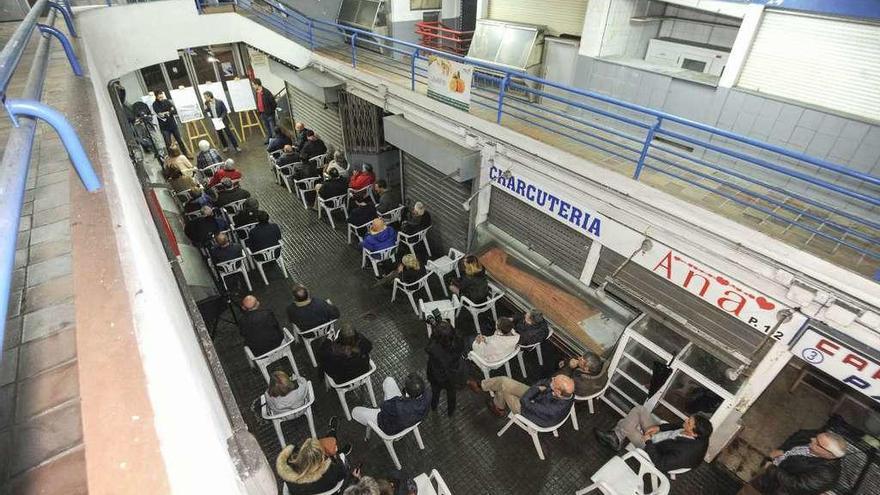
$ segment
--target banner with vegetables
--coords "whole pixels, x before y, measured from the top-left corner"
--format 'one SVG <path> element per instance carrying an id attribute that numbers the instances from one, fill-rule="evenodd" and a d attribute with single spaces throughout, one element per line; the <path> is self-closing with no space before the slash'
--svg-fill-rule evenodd
<path id="1" fill-rule="evenodd" d="M 473 71 L 473 66 L 460 63 L 433 55 L 428 57 L 428 96 L 465 111 L 469 109 Z"/>

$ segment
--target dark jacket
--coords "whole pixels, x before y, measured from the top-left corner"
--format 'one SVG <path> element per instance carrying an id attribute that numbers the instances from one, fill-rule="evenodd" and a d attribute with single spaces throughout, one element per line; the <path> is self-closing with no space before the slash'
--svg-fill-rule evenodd
<path id="1" fill-rule="evenodd" d="M 689 438 L 681 436 L 677 438 L 656 443 L 648 441 L 644 449 L 648 454 L 652 462 L 660 471 L 667 472 L 678 469 L 696 467 L 701 464 L 708 448 L 709 438 Z M 665 423 L 659 425 L 660 431 L 669 431 L 678 429 L 682 426 Z"/>
<path id="2" fill-rule="evenodd" d="M 346 194 L 348 186 L 344 178 L 337 178 L 324 182 L 319 192 L 321 198 L 326 199 Z"/>
<path id="3" fill-rule="evenodd" d="M 296 150 L 301 150 L 304 146 L 307 140 L 307 133 L 309 129 L 303 127 L 303 130 L 299 132 L 295 132 L 295 140 L 292 144 L 298 149 Z"/>
<path id="4" fill-rule="evenodd" d="M 340 312 L 338 308 L 322 299 L 312 298 L 302 302 L 294 302 L 287 307 L 287 315 L 290 322 L 298 327 L 300 331 L 306 331 L 340 317 Z"/>
<path id="5" fill-rule="evenodd" d="M 275 162 L 279 166 L 291 165 L 300 161 L 300 157 L 296 152 L 286 153 L 282 153 Z"/>
<path id="6" fill-rule="evenodd" d="M 329 339 L 324 339 L 317 353 L 317 360 L 324 372 L 328 375 L 338 384 L 349 381 L 367 372 L 370 367 L 370 353 L 373 346 L 370 340 L 358 334 L 357 351 L 346 356 L 342 347 Z"/>
<path id="7" fill-rule="evenodd" d="M 239 200 L 250 198 L 252 193 L 239 187 L 234 187 L 231 189 L 218 191 L 215 206 L 222 207 Z"/>
<path id="8" fill-rule="evenodd" d="M 520 399 L 521 409 L 521 415 L 525 417 L 537 425 L 543 427 L 548 427 L 556 425 L 569 413 L 573 403 L 573 397 L 562 399 L 553 397 L 549 379 L 543 379 L 532 385 Z M 541 391 L 538 386 L 545 386 L 545 390 Z"/>
<path id="9" fill-rule="evenodd" d="M 174 116 L 177 115 L 177 111 L 171 100 L 166 98 L 165 100 L 161 101 L 157 99 L 153 103 L 152 108 L 157 117 L 159 128 L 168 130 L 176 128 L 177 126 L 176 120 Z"/>
<path id="10" fill-rule="evenodd" d="M 239 321 L 239 329 L 246 346 L 250 348 L 254 356 L 259 356 L 268 352 L 278 347 L 281 343 L 283 339 L 283 334 L 280 326 L 274 314 L 269 309 L 258 309 L 250 311 L 242 311 Z"/>
<path id="11" fill-rule="evenodd" d="M 228 109 L 223 101 L 215 98 L 213 103 L 216 105 L 217 115 L 213 115 L 213 113 L 210 105 L 206 103 L 204 106 L 206 116 L 210 118 L 220 118 L 226 123 L 228 122 L 227 117 L 228 113 Z"/>
<path id="12" fill-rule="evenodd" d="M 271 153 L 280 150 L 282 150 L 285 145 L 292 145 L 294 144 L 288 136 L 280 132 L 280 131 L 273 136 L 270 140 L 266 149 L 268 153 Z"/>
<path id="13" fill-rule="evenodd" d="M 391 435 L 396 434 L 403 430 L 416 424 L 424 419 L 428 412 L 432 393 L 430 387 L 426 387 L 422 395 L 418 397 L 411 398 L 400 396 L 385 400 L 380 406 L 380 411 L 378 415 L 377 423 L 382 432 Z"/>
<path id="14" fill-rule="evenodd" d="M 236 214 L 232 219 L 236 227 L 239 227 L 257 222 L 256 216 L 261 210 L 244 209 Z"/>
<path id="15" fill-rule="evenodd" d="M 817 495 L 834 488 L 840 476 L 841 468 L 841 459 L 830 460 L 817 457 L 799 456 L 791 456 L 782 461 L 779 466 L 770 465 L 763 474 L 752 480 L 751 484 L 763 494 L 770 495 Z M 814 436 L 822 432 L 821 430 L 801 430 L 792 435 L 780 446 L 780 450 L 785 451 L 797 446 L 807 445 Z"/>
<path id="16" fill-rule="evenodd" d="M 459 375 L 464 366 L 463 359 L 461 355 L 464 349 L 464 345 L 460 339 L 456 338 L 451 349 L 447 349 L 437 341 L 432 339 L 426 349 L 428 355 L 428 359 L 426 372 L 429 382 L 436 383 L 444 387 L 448 387 L 456 384 Z"/>
<path id="17" fill-rule="evenodd" d="M 463 276 L 458 280 L 458 284 L 460 291 L 460 295 L 466 297 L 475 303 L 480 303 L 484 302 L 488 299 L 489 293 L 488 278 L 484 269 L 480 272 L 473 276 L 464 275 L 464 271 L 462 271 Z"/>
<path id="18" fill-rule="evenodd" d="M 277 224 L 267 222 L 256 226 L 249 232 L 248 238 L 245 242 L 249 249 L 254 253 L 273 246 L 277 246 L 281 239 L 281 231 Z"/>
<path id="19" fill-rule="evenodd" d="M 200 171 L 211 165 L 224 162 L 224 160 L 220 154 L 216 149 L 211 148 L 207 151 L 200 151 L 196 157 L 196 166 Z"/>
<path id="20" fill-rule="evenodd" d="M 599 392 L 605 385 L 608 379 L 607 372 L 609 361 L 605 361 L 601 371 L 596 375 L 592 375 L 578 368 L 572 369 L 567 364 L 556 373 L 559 374 L 565 374 L 573 379 L 575 386 L 575 395 L 582 397 L 591 396 Z"/>
<path id="21" fill-rule="evenodd" d="M 277 103 L 275 98 L 271 91 L 267 87 L 263 87 L 261 92 L 263 103 L 263 114 L 274 115 L 275 110 L 277 106 Z"/>
<path id="22" fill-rule="evenodd" d="M 314 495 L 327 492 L 334 488 L 339 482 L 348 479 L 348 469 L 339 457 L 332 457 L 325 459 L 324 463 L 318 470 L 308 473 L 299 473 L 293 470 L 292 466 L 287 463 L 288 459 L 294 455 L 295 445 L 287 445 L 276 460 L 276 473 L 284 480 L 292 495 Z"/>
<path id="23" fill-rule="evenodd" d="M 524 317 L 521 316 L 515 320 L 515 329 L 520 336 L 520 345 L 530 345 L 542 342 L 549 336 L 549 327 L 548 323 L 545 319 L 540 323 L 532 324 L 530 325 L 526 323 Z"/>
<path id="24" fill-rule="evenodd" d="M 363 241 L 363 248 L 371 252 L 379 251 L 396 245 L 397 241 L 397 232 L 391 227 L 387 225 L 385 229 L 377 234 L 368 234 Z"/>
<path id="25" fill-rule="evenodd" d="M 204 245 L 213 238 L 213 236 L 223 230 L 220 225 L 215 216 L 197 218 L 189 221 L 184 229 L 185 233 L 194 245 L 200 247 Z"/>
<path id="26" fill-rule="evenodd" d="M 241 245 L 237 243 L 231 243 L 225 247 L 216 247 L 211 250 L 211 256 L 215 264 L 217 264 L 239 258 L 243 257 L 243 250 Z"/>
<path id="27" fill-rule="evenodd" d="M 375 205 L 371 201 L 367 201 L 364 206 L 354 206 L 349 213 L 348 223 L 357 226 L 363 225 L 378 217 Z M 343 184 L 345 184 L 344 179 L 343 180 Z"/>
<path id="28" fill-rule="evenodd" d="M 409 268 L 405 268 L 399 273 L 398 277 L 400 281 L 406 284 L 411 284 L 428 274 L 424 266 L 421 266 L 419 270 L 413 270 Z"/>
<path id="29" fill-rule="evenodd" d="M 376 208 L 378 212 L 384 213 L 393 209 L 400 206 L 400 201 L 398 196 L 392 189 L 388 189 L 378 197 L 378 203 Z"/>
<path id="30" fill-rule="evenodd" d="M 325 154 L 327 150 L 325 143 L 320 139 L 316 139 L 313 141 L 307 139 L 300 150 L 300 157 L 301 161 L 306 161 L 319 155 Z"/>
<path id="31" fill-rule="evenodd" d="M 425 211 L 420 217 L 415 217 L 410 214 L 407 214 L 401 226 L 401 231 L 406 234 L 410 235 L 421 231 L 431 226 L 432 222 L 431 216 L 429 212 Z"/>

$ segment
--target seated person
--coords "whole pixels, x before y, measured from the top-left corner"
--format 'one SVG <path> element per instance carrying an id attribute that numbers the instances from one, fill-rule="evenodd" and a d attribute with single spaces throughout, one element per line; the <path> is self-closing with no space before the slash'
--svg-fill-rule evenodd
<path id="1" fill-rule="evenodd" d="M 255 297 L 250 295 L 243 298 L 240 306 L 242 310 L 238 323 L 240 332 L 245 344 L 255 356 L 260 356 L 280 346 L 284 337 L 282 330 L 273 312 L 268 309 L 261 309 L 259 300 Z"/>
<path id="2" fill-rule="evenodd" d="M 419 280 L 427 274 L 425 267 L 421 264 L 416 256 L 410 253 L 403 256 L 396 270 L 397 276 L 403 284 L 411 284 Z"/>
<path id="3" fill-rule="evenodd" d="M 370 353 L 373 347 L 370 340 L 356 332 L 350 323 L 344 323 L 336 340 L 324 339 L 317 352 L 317 360 L 324 372 L 333 379 L 335 383 L 339 384 L 347 382 L 366 373 L 370 368 Z"/>
<path id="4" fill-rule="evenodd" d="M 453 280 L 449 287 L 452 292 L 462 297 L 466 297 L 471 301 L 478 304 L 485 302 L 488 298 L 490 292 L 486 272 L 484 268 L 477 257 L 473 255 L 467 255 L 459 262 L 459 270 L 462 274 L 461 278 Z"/>
<path id="5" fill-rule="evenodd" d="M 210 147 L 210 143 L 206 140 L 200 140 L 198 144 L 199 152 L 196 158 L 196 165 L 200 171 L 210 166 L 224 161 L 221 154 L 215 149 Z"/>
<path id="6" fill-rule="evenodd" d="M 330 179 L 316 186 L 316 190 L 319 197 L 325 200 L 347 194 L 347 187 L 345 179 L 339 176 L 335 170 L 331 170 L 329 174 Z"/>
<path id="7" fill-rule="evenodd" d="M 269 222 L 269 216 L 267 212 L 261 211 L 256 214 L 258 225 L 251 229 L 245 243 L 252 253 L 258 252 L 268 248 L 280 245 L 281 237 L 281 232 L 278 225 Z"/>
<path id="8" fill-rule="evenodd" d="M 563 374 L 572 378 L 575 384 L 575 395 L 581 397 L 585 397 L 594 395 L 600 392 L 604 387 L 607 381 L 607 364 L 596 354 L 592 352 L 586 352 L 584 355 L 559 362 L 557 374 Z"/>
<path id="9" fill-rule="evenodd" d="M 397 194 L 394 193 L 393 189 L 388 186 L 387 181 L 383 179 L 376 181 L 373 185 L 373 189 L 378 201 L 376 208 L 379 213 L 384 213 L 400 206 L 400 200 Z"/>
<path id="10" fill-rule="evenodd" d="M 377 252 L 397 245 L 397 232 L 391 227 L 386 225 L 382 218 L 375 218 L 369 228 L 367 234 L 364 238 L 362 243 L 362 247 L 369 252 Z"/>
<path id="11" fill-rule="evenodd" d="M 549 327 L 548 322 L 544 319 L 543 314 L 539 309 L 531 309 L 515 320 L 515 328 L 520 337 L 520 345 L 530 345 L 542 342 L 549 336 Z"/>
<path id="12" fill-rule="evenodd" d="M 841 475 L 841 460 L 847 451 L 847 443 L 844 438 L 832 432 L 817 430 L 800 430 L 788 438 L 779 448 L 769 453 L 769 460 L 765 465 L 762 472 L 748 483 L 749 487 L 761 494 L 782 494 L 819 495 L 834 489 Z"/>
<path id="13" fill-rule="evenodd" d="M 403 396 L 396 382 L 392 377 L 386 377 L 383 383 L 383 391 L 384 399 L 378 408 L 355 407 L 351 412 L 352 419 L 363 425 L 368 426 L 372 423 L 378 427 L 385 435 L 394 435 L 422 421 L 428 413 L 431 399 L 431 390 L 417 373 L 410 373 L 405 379 Z"/>
<path id="14" fill-rule="evenodd" d="M 217 264 L 244 257 L 242 246 L 237 243 L 232 243 L 227 234 L 222 232 L 215 235 L 214 240 L 216 245 L 211 251 L 211 257 L 216 265 Z"/>
<path id="15" fill-rule="evenodd" d="M 234 181 L 242 179 L 242 174 L 236 169 L 234 160 L 230 158 L 226 160 L 222 166 L 218 170 L 210 179 L 207 186 L 209 188 L 214 187 L 221 182 L 221 180 L 227 177 Z"/>
<path id="16" fill-rule="evenodd" d="M 304 406 L 309 401 L 307 380 L 302 377 L 291 377 L 285 372 L 279 370 L 272 372 L 269 386 L 265 394 L 268 409 L 271 415 L 278 414 Z"/>
<path id="17" fill-rule="evenodd" d="M 312 299 L 308 290 L 303 285 L 299 285 L 294 288 L 293 295 L 294 301 L 288 306 L 286 310 L 289 321 L 301 331 L 307 331 L 340 317 L 340 312 L 337 307 L 328 301 L 317 299 Z"/>
<path id="18" fill-rule="evenodd" d="M 326 153 L 327 149 L 325 143 L 311 130 L 306 130 L 306 142 L 298 149 L 300 156 L 300 161 L 307 162 L 313 158 Z"/>
<path id="19" fill-rule="evenodd" d="M 174 192 L 177 193 L 190 190 L 196 190 L 200 188 L 199 184 L 190 175 L 184 175 L 176 166 L 166 167 L 164 172 L 165 178 L 168 182 Z"/>
<path id="20" fill-rule="evenodd" d="M 559 424 L 569 413 L 574 403 L 573 398 L 574 383 L 569 377 L 562 375 L 557 375 L 550 379 L 544 379 L 540 380 L 530 387 L 506 376 L 484 379 L 478 384 L 473 380 L 468 380 L 468 386 L 475 392 L 491 392 L 495 397 L 487 402 L 491 413 L 499 417 L 505 416 L 506 408 L 515 414 L 520 414 L 530 421 L 541 427 L 549 427 Z"/>
<path id="21" fill-rule="evenodd" d="M 235 226 L 239 227 L 257 222 L 257 214 L 263 210 L 259 210 L 259 202 L 257 198 L 251 197 L 246 200 L 243 205 L 241 210 L 237 214 L 233 216 L 232 220 Z"/>
<path id="22" fill-rule="evenodd" d="M 295 453 L 294 445 L 285 446 L 277 458 L 275 466 L 278 474 L 286 484 L 290 493 L 297 495 L 315 495 L 329 492 L 341 482 L 345 484 L 352 482 L 351 473 L 343 456 L 349 455 L 352 450 L 350 443 L 339 447 L 336 433 L 337 421 L 333 416 L 328 423 L 329 432 L 320 439 L 310 438 L 306 439 Z"/>
<path id="23" fill-rule="evenodd" d="M 295 150 L 293 146 L 288 144 L 282 148 L 282 152 L 275 160 L 276 165 L 281 166 L 291 165 L 299 162 L 299 154 Z"/>
<path id="24" fill-rule="evenodd" d="M 214 204 L 218 207 L 222 207 L 239 200 L 247 199 L 251 197 L 251 193 L 245 189 L 241 188 L 239 184 L 235 183 L 228 176 L 220 181 L 220 183 L 217 187 L 217 198 Z"/>
<path id="25" fill-rule="evenodd" d="M 491 335 L 477 335 L 475 338 L 471 347 L 473 352 L 485 361 L 490 362 L 495 362 L 509 355 L 517 349 L 520 337 L 514 329 L 514 324 L 512 319 L 507 317 L 502 317 L 497 320 L 495 332 Z"/>
<path id="26" fill-rule="evenodd" d="M 208 193 L 210 192 L 200 189 L 191 189 L 188 194 L 189 198 L 188 202 L 184 206 L 184 213 L 191 213 L 201 209 L 204 206 L 213 206 L 214 198 Z"/>
<path id="27" fill-rule="evenodd" d="M 164 168 L 171 168 L 173 167 L 178 169 L 185 175 L 192 177 L 195 171 L 194 167 L 186 156 L 182 154 L 180 149 L 177 145 L 168 146 L 168 156 L 165 161 Z"/>
<path id="28" fill-rule="evenodd" d="M 355 193 L 351 200 L 351 209 L 350 209 L 347 222 L 352 225 L 357 226 L 365 225 L 370 222 L 378 216 L 376 210 L 375 205 L 365 192 Z M 362 235 L 364 232 L 358 232 Z"/>
<path id="29" fill-rule="evenodd" d="M 372 166 L 368 164 L 364 163 L 361 168 L 361 170 L 355 171 L 350 178 L 348 187 L 354 190 L 359 190 L 372 185 L 375 181 L 375 175 L 372 170 Z"/>
<path id="30" fill-rule="evenodd" d="M 295 125 L 295 133 L 292 137 L 292 143 L 296 150 L 300 150 L 303 148 L 307 139 L 307 134 L 310 130 L 305 125 L 303 122 L 297 122 Z"/>
<path id="31" fill-rule="evenodd" d="M 421 201 L 417 201 L 410 210 L 404 210 L 404 217 L 401 226 L 401 231 L 407 235 L 411 235 L 421 231 L 431 226 L 432 224 L 430 213 L 426 211 L 426 207 Z"/>
<path id="32" fill-rule="evenodd" d="M 660 424 L 644 406 L 635 406 L 611 431 L 594 430 L 597 439 L 603 444 L 616 451 L 620 451 L 624 447 L 627 440 L 635 447 L 646 451 L 655 467 L 663 472 L 686 468 L 698 467 L 702 462 L 708 447 L 713 428 L 708 418 L 699 414 L 688 417 L 681 426 L 666 423 Z"/>
<path id="33" fill-rule="evenodd" d="M 348 163 L 342 151 L 336 151 L 333 156 L 333 160 L 328 163 L 325 167 L 323 173 L 325 179 L 329 179 L 329 171 L 335 168 L 338 172 L 340 177 L 344 177 L 347 178 L 349 174 Z"/>
<path id="34" fill-rule="evenodd" d="M 269 141 L 266 149 L 268 153 L 272 153 L 282 149 L 285 145 L 294 145 L 293 136 L 289 129 L 282 125 L 277 125 L 275 128 L 275 132 Z"/>
<path id="35" fill-rule="evenodd" d="M 213 208 L 206 205 L 201 208 L 202 216 L 188 221 L 184 230 L 187 236 L 195 246 L 200 247 L 204 246 L 213 239 L 214 235 L 226 229 L 226 222 L 222 219 L 215 216 Z"/>

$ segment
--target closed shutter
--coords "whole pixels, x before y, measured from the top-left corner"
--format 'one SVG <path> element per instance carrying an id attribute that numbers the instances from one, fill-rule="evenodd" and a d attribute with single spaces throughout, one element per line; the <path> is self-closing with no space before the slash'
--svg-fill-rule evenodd
<path id="1" fill-rule="evenodd" d="M 417 201 L 422 201 L 431 215 L 432 227 L 429 233 L 433 249 L 439 242 L 439 247 L 434 254 L 445 254 L 450 247 L 466 252 L 469 223 L 469 213 L 461 206 L 471 194 L 472 181 L 461 183 L 445 177 L 440 172 L 409 154 L 402 152 L 403 195 L 406 202 L 411 205 Z"/>
<path id="2" fill-rule="evenodd" d="M 797 14 L 768 11 L 765 15 L 746 61 L 738 82 L 739 87 L 786 98 L 876 120 L 880 117 L 880 23 L 856 22 Z"/>
<path id="3" fill-rule="evenodd" d="M 489 222 L 513 237 L 575 278 L 580 278 L 588 253 L 591 239 L 507 193 L 493 187 L 490 201 L 488 218 Z"/>
<path id="4" fill-rule="evenodd" d="M 581 36 L 588 2 L 587 0 L 555 0 L 551 2 L 535 0 L 489 0 L 488 18 L 494 20 L 543 25 L 547 27 L 547 34 L 558 36 L 562 34 Z"/>
<path id="5" fill-rule="evenodd" d="M 312 98 L 289 83 L 285 83 L 291 106 L 291 113 L 295 122 L 303 122 L 307 128 L 314 130 L 327 146 L 333 145 L 337 151 L 345 149 L 339 112 L 337 105 L 328 105 L 326 109 L 324 104 Z"/>

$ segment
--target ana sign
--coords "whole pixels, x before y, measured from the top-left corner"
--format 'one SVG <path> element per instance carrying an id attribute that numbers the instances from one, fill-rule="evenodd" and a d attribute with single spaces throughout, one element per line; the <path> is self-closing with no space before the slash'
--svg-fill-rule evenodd
<path id="1" fill-rule="evenodd" d="M 843 344 L 808 327 L 805 332 L 792 347 L 792 351 L 795 355 L 876 401 L 880 402 L 880 364 L 873 360 L 859 353 L 848 348 Z"/>
<path id="2" fill-rule="evenodd" d="M 443 102 L 456 108 L 467 111 L 470 103 L 473 72 L 473 66 L 460 63 L 433 55 L 428 55 L 428 96 Z"/>

